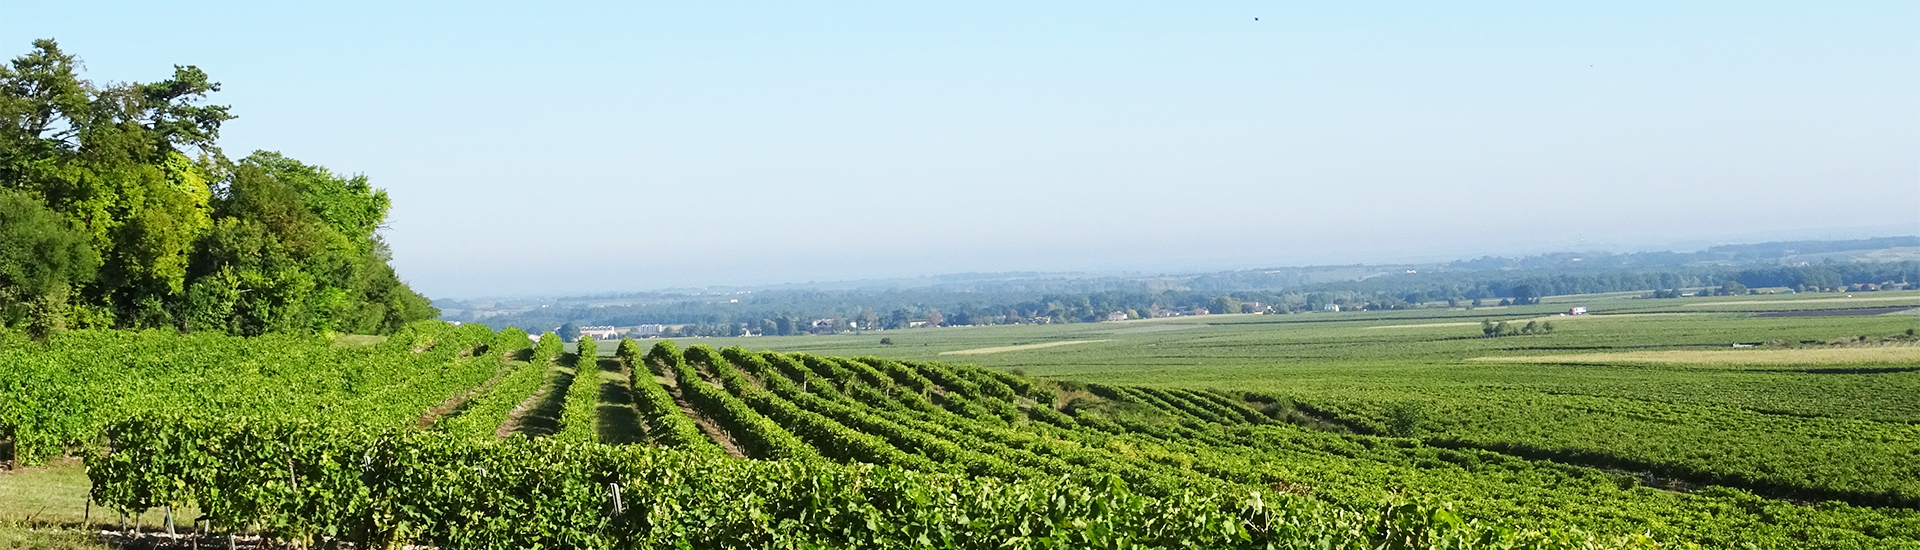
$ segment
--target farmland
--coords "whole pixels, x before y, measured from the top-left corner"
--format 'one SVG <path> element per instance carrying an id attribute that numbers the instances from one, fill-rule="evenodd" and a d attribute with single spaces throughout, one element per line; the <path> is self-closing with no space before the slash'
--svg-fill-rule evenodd
<path id="1" fill-rule="evenodd" d="M 1074 547 L 1136 543 L 1150 547 L 1481 546 L 1501 541 L 1528 547 L 1918 548 L 1920 537 L 1920 367 L 1910 354 L 1920 315 L 1844 315 L 1844 307 L 1920 306 L 1920 293 L 1879 292 L 1860 302 L 1812 302 L 1790 296 L 1641 300 L 1629 296 L 1555 297 L 1538 306 L 1274 315 L 1217 315 L 1110 323 L 912 329 L 853 335 L 605 342 L 564 347 L 553 337 L 422 322 L 384 341 L 338 345 L 324 339 L 75 331 L 44 345 L 12 338 L 0 350 L 0 410 L 21 463 L 55 462 L 9 475 L 0 492 L 50 479 L 21 503 L 72 488 L 76 466 L 57 457 L 82 456 L 97 507 L 130 511 L 205 509 L 211 531 L 258 533 L 286 541 L 420 542 L 445 547 L 851 546 Z M 1553 322 L 1550 332 L 1483 338 L 1481 321 Z M 1590 306 L 1593 316 L 1557 317 L 1570 304 Z"/>
<path id="2" fill-rule="evenodd" d="M 1651 300 L 1618 297 L 1583 301 L 1598 314 L 1579 317 L 1541 317 L 1567 308 L 1565 297 L 1544 305 L 1477 310 L 1428 310 L 1265 316 L 1205 316 L 1084 325 L 960 328 L 888 334 L 895 345 L 876 345 L 877 338 L 802 338 L 754 345 L 821 353 L 936 359 L 947 350 L 1062 340 L 1107 339 L 1103 342 L 1017 353 L 967 356 L 969 362 L 1012 368 L 1040 377 L 1188 388 L 1228 388 L 1286 395 L 1364 430 L 1386 434 L 1387 411 L 1395 406 L 1419 412 L 1413 435 L 1451 445 L 1464 445 L 1741 486 L 1781 496 L 1914 505 L 1920 494 L 1920 362 L 1912 354 L 1920 342 L 1904 332 L 1920 326 L 1913 315 L 1762 317 L 1755 313 L 1833 304 L 1788 296 Z M 1479 339 L 1479 320 L 1552 319 L 1555 333 Z M 1859 295 L 1861 306 L 1920 305 L 1916 292 Z M 1632 361 L 1639 356 L 1685 353 L 1686 362 Z"/>

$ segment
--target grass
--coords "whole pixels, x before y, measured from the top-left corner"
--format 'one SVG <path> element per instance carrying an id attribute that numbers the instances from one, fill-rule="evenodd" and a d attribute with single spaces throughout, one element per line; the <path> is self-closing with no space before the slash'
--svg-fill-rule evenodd
<path id="1" fill-rule="evenodd" d="M 52 524 L 65 523 L 80 524 L 86 516 L 87 496 L 90 485 L 83 466 L 77 460 L 63 459 L 45 466 L 28 467 L 0 474 L 0 521 L 19 524 L 44 523 Z M 96 521 L 109 512 L 102 510 L 95 510 Z"/>
<path id="2" fill-rule="evenodd" d="M 115 548 L 98 535 L 99 529 L 118 528 L 119 517 L 116 513 L 97 506 L 88 511 L 87 497 L 91 486 L 83 464 L 75 459 L 60 459 L 45 465 L 0 472 L 0 548 L 48 550 L 90 550 Z M 165 518 L 165 510 L 155 509 L 129 517 L 129 521 L 150 528 L 162 526 Z M 185 530 L 201 512 L 191 506 L 175 510 L 176 523 Z"/>
<path id="3" fill-rule="evenodd" d="M 98 534 L 91 531 L 52 526 L 45 526 L 0 522 L 0 548 L 23 550 L 105 550 L 117 548 L 101 539 Z"/>
<path id="4" fill-rule="evenodd" d="M 547 366 L 545 391 L 539 402 L 521 417 L 516 433 L 537 437 L 552 435 L 561 429 L 560 418 L 568 392 L 577 373 L 573 367 L 563 366 L 557 362 Z"/>
<path id="5" fill-rule="evenodd" d="M 629 379 L 617 360 L 598 360 L 600 383 L 597 412 L 597 437 L 600 442 L 613 445 L 645 444 L 649 442 L 644 423 L 634 405 L 634 395 Z"/>
<path id="6" fill-rule="evenodd" d="M 389 337 L 380 335 L 358 335 L 344 334 L 333 337 L 333 344 L 340 347 L 357 347 L 377 345 L 386 341 Z"/>

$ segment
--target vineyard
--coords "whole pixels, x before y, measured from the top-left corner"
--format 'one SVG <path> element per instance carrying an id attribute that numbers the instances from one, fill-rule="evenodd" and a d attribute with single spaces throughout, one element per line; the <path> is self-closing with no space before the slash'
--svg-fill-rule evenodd
<path id="1" fill-rule="evenodd" d="M 1639 547 L 1920 548 L 1920 513 L 1900 504 L 1902 484 L 1863 478 L 1860 488 L 1883 487 L 1887 502 L 1802 504 L 1713 484 L 1673 491 L 1638 474 L 1578 466 L 1524 453 L 1394 436 L 1393 411 L 1376 412 L 1345 397 L 1318 404 L 1274 392 L 1072 382 L 940 361 L 853 357 L 584 339 L 568 354 L 556 336 L 421 321 L 379 344 L 355 347 L 299 336 L 234 337 L 166 332 L 74 331 L 41 343 L 9 339 L 0 350 L 0 425 L 14 461 L 29 465 L 67 454 L 85 457 L 93 505 L 120 512 L 197 509 L 205 516 L 179 519 L 178 530 L 254 534 L 291 544 L 426 545 L 447 548 L 853 548 L 1635 548 Z"/>

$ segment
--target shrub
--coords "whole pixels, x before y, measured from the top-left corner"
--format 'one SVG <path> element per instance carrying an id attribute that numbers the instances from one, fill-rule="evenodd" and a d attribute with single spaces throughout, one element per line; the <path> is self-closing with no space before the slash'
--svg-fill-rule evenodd
<path id="1" fill-rule="evenodd" d="M 1424 413 L 1419 404 L 1410 402 L 1403 402 L 1392 405 L 1387 412 L 1388 432 L 1397 437 L 1414 437 L 1418 435 L 1419 425 L 1424 418 Z"/>

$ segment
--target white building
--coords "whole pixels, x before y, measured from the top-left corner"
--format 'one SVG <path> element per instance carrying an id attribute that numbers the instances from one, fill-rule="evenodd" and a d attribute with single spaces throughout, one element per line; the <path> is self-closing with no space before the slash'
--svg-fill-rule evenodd
<path id="1" fill-rule="evenodd" d="M 617 339 L 619 336 L 619 330 L 612 326 L 582 326 L 578 328 L 581 336 L 590 336 L 597 340 L 604 340 Z"/>

